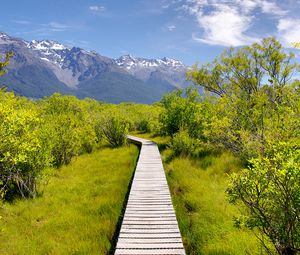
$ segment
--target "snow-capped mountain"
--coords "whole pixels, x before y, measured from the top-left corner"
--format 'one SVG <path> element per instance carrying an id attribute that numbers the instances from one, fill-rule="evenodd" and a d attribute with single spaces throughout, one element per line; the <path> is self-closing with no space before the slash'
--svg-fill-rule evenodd
<path id="1" fill-rule="evenodd" d="M 152 78 L 160 76 L 160 80 L 161 79 L 167 82 L 176 87 L 183 87 L 185 83 L 185 78 L 186 68 L 182 62 L 180 61 L 165 57 L 161 59 L 150 59 L 134 57 L 130 55 L 124 55 L 117 59 L 116 60 L 116 64 L 121 67 L 125 69 L 129 73 L 134 76 L 144 81 L 147 81 Z"/>
<path id="2" fill-rule="evenodd" d="M 48 95 L 54 91 L 59 91 L 63 93 L 74 94 L 80 97 L 91 97 L 112 102 L 128 101 L 145 102 L 152 102 L 160 99 L 162 94 L 178 87 L 183 87 L 186 85 L 185 76 L 186 68 L 182 62 L 170 58 L 154 59 L 150 59 L 135 57 L 128 55 L 124 55 L 117 59 L 102 56 L 94 51 L 89 51 L 76 47 L 72 47 L 66 46 L 58 42 L 49 40 L 33 40 L 29 42 L 18 38 L 12 37 L 4 33 L 0 33 L 0 54 L 9 51 L 14 51 L 14 56 L 9 65 L 8 72 L 5 76 L 1 77 L 0 81 L 4 81 L 7 87 L 19 94 L 32 97 L 40 97 Z"/>
<path id="3" fill-rule="evenodd" d="M 128 70 L 130 70 L 134 68 L 152 68 L 154 69 L 158 67 L 164 67 L 181 68 L 185 68 L 182 62 L 172 59 L 164 57 L 165 58 L 159 59 L 152 59 L 140 58 L 136 58 L 130 55 L 124 55 L 117 59 L 116 60 L 117 65 L 121 66 L 127 69 Z"/>
<path id="4" fill-rule="evenodd" d="M 28 48 L 38 52 L 41 56 L 41 59 L 47 61 L 51 61 L 58 65 L 62 67 L 62 64 L 67 53 L 68 48 L 63 45 L 58 43 L 54 41 L 47 40 L 39 41 L 33 40 L 30 42 L 26 44 Z"/>

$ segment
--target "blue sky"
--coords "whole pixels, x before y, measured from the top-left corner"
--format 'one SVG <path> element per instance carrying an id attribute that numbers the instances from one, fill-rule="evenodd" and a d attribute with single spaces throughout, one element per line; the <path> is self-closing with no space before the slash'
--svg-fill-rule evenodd
<path id="1" fill-rule="evenodd" d="M 276 36 L 286 48 L 291 48 L 291 42 L 300 42 L 300 0 L 273 1 L 269 0 L 71 0 L 28 0 L 24 1 L 16 0 L 1 2 L 0 30 L 9 34 L 29 40 L 36 39 L 52 39 L 71 46 L 77 46 L 87 49 L 94 50 L 105 56 L 116 58 L 125 54 L 149 58 L 160 58 L 165 56 L 181 60 L 187 65 L 191 65 L 197 62 L 202 63 L 210 61 L 222 52 L 225 47 L 248 45 L 267 36 Z M 296 54 L 300 53 L 297 49 Z"/>

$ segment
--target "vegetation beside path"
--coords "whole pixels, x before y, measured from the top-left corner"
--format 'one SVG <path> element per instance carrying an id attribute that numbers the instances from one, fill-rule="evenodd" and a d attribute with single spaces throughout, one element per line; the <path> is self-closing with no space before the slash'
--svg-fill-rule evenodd
<path id="1" fill-rule="evenodd" d="M 201 157 L 192 157 L 174 156 L 174 151 L 170 148 L 171 138 L 158 136 L 149 133 L 145 134 L 135 132 L 134 135 L 155 141 L 160 148 L 174 207 L 187 254 L 192 255 L 199 255 L 203 254 L 207 255 L 226 254 L 238 255 L 245 254 L 260 254 L 261 250 L 260 245 L 254 234 L 250 231 L 234 227 L 233 222 L 233 218 L 238 213 L 238 209 L 229 203 L 225 195 L 225 191 L 227 187 L 230 173 L 240 171 L 242 165 L 240 161 L 230 153 L 226 152 L 214 155 L 208 155 Z"/>
<path id="2" fill-rule="evenodd" d="M 0 215 L 4 218 L 0 222 L 0 254 L 4 255 L 19 254 L 108 254 L 111 247 L 119 218 L 122 214 L 122 208 L 138 155 L 138 148 L 133 145 L 116 149 L 106 148 L 73 159 L 69 165 L 49 171 L 51 175 L 48 185 L 38 188 L 43 191 L 43 195 L 34 199 L 22 200 L 17 200 L 12 204 L 6 203 L 4 207 L 0 209 Z"/>

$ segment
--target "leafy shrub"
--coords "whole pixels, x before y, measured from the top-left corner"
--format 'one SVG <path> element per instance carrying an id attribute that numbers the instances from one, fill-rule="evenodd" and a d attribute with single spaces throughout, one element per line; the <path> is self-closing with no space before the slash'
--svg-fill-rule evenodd
<path id="1" fill-rule="evenodd" d="M 184 129 L 188 132 L 190 136 L 194 138 L 198 138 L 202 136 L 203 130 L 202 123 L 201 104 L 199 104 L 199 96 L 197 91 L 189 88 L 185 92 L 185 96 L 182 90 L 178 90 L 164 96 L 162 100 L 162 104 L 164 109 L 160 115 L 159 119 L 162 126 L 162 134 L 164 134 L 172 136 L 178 132 L 182 129 Z"/>
<path id="2" fill-rule="evenodd" d="M 103 122 L 101 127 L 104 135 L 108 142 L 114 147 L 118 147 L 124 145 L 126 142 L 126 137 L 128 129 L 126 122 L 120 118 L 107 116 L 105 120 Z"/>
<path id="3" fill-rule="evenodd" d="M 149 120 L 146 119 L 142 119 L 136 123 L 136 128 L 137 130 L 145 133 L 150 132 L 151 132 L 151 125 Z"/>
<path id="4" fill-rule="evenodd" d="M 76 127 L 76 122 L 72 119 L 66 115 L 59 115 L 54 119 L 53 119 L 50 127 L 49 128 L 52 132 L 52 154 L 54 159 L 53 164 L 57 167 L 61 166 L 61 165 L 70 163 L 72 158 L 79 153 L 81 146 L 80 135 Z"/>
<path id="5" fill-rule="evenodd" d="M 42 124 L 38 109 L 26 99 L 15 97 L 13 93 L 0 92 L 0 151 L 0 193 L 5 194 L 6 198 L 11 198 L 17 194 L 23 197 L 31 196 L 35 196 L 36 188 L 36 181 L 42 170 L 50 164 L 51 158 L 48 138 L 41 128 Z"/>
<path id="6" fill-rule="evenodd" d="M 62 96 L 59 94 L 55 94 L 50 97 L 43 100 L 42 105 L 43 117 L 47 120 L 44 129 L 49 131 L 49 137 L 51 137 L 52 145 L 53 164 L 58 167 L 64 164 L 69 164 L 73 156 L 86 152 L 91 152 L 96 145 L 97 138 L 96 131 L 94 128 L 95 124 L 92 120 L 96 119 L 91 116 L 94 110 L 89 107 L 95 103 L 92 101 L 81 101 L 72 96 Z"/>
<path id="7" fill-rule="evenodd" d="M 176 156 L 183 155 L 181 156 L 186 156 L 191 155 L 195 152 L 196 146 L 195 140 L 189 136 L 188 132 L 184 130 L 181 130 L 181 131 L 177 133 L 173 136 L 171 144 L 171 148 Z"/>
<path id="8" fill-rule="evenodd" d="M 251 166 L 240 173 L 232 175 L 231 183 L 227 191 L 231 202 L 235 203 L 239 202 L 245 204 L 248 213 L 237 219 L 237 225 L 244 225 L 251 229 L 256 228 L 264 235 L 266 235 L 273 244 L 279 254 L 297 254 L 300 248 L 300 226 L 299 222 L 300 208 L 300 147 L 287 144 L 282 142 L 277 145 L 273 145 L 265 157 L 250 160 Z M 267 242 L 263 237 L 261 240 L 266 248 L 268 248 Z"/>

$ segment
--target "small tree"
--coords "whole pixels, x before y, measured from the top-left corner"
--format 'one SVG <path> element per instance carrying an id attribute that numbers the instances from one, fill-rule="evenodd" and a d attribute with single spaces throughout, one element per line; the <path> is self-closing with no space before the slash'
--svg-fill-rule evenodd
<path id="1" fill-rule="evenodd" d="M 160 115 L 160 122 L 162 125 L 162 133 L 172 136 L 178 132 L 182 129 L 186 130 L 190 137 L 197 138 L 202 136 L 203 129 L 202 124 L 202 111 L 199 97 L 198 93 L 195 89 L 189 88 L 186 91 L 178 90 L 164 96 L 161 102 L 162 102 L 164 109 Z"/>
<path id="2" fill-rule="evenodd" d="M 6 52 L 4 61 L 2 62 L 0 62 L 0 76 L 4 75 L 6 71 L 4 68 L 9 64 L 9 62 L 10 58 L 14 55 L 13 54 L 12 52 Z"/>
<path id="3" fill-rule="evenodd" d="M 232 176 L 231 182 L 227 192 L 231 203 L 235 203 L 240 202 L 246 206 L 248 213 L 240 218 L 244 220 L 237 220 L 238 225 L 243 224 L 249 228 L 257 228 L 263 235 L 267 236 L 274 246 L 278 254 L 287 255 L 293 255 L 300 252 L 300 146 L 292 146 L 286 143 L 281 143 L 278 145 L 272 146 L 266 157 L 250 160 L 251 166 L 240 173 Z M 268 248 L 267 240 L 260 239 L 270 254 L 272 253 Z"/>
<path id="4" fill-rule="evenodd" d="M 105 120 L 103 122 L 101 126 L 102 131 L 105 137 L 110 144 L 114 147 L 118 147 L 124 145 L 126 142 L 126 135 L 128 130 L 126 122 L 124 121 L 119 117 L 112 116 L 107 116 Z"/>

